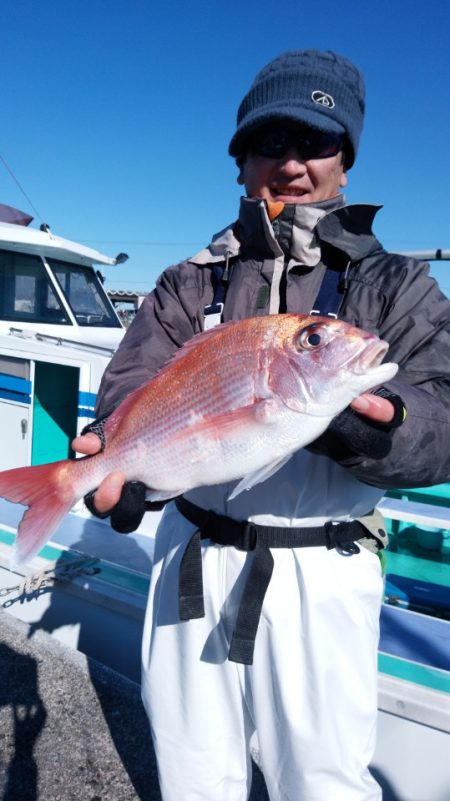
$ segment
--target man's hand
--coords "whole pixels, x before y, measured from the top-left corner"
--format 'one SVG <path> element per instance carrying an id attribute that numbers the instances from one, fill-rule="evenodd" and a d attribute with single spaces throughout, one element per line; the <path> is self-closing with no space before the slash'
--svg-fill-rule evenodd
<path id="1" fill-rule="evenodd" d="M 356 457 L 379 459 L 386 457 L 392 448 L 392 430 L 402 424 L 406 416 L 406 410 L 400 397 L 384 387 L 380 387 L 373 393 L 365 393 L 354 399 L 350 405 L 333 420 L 327 430 L 316 440 L 307 447 L 314 453 L 322 454 L 342 464 L 347 464 Z"/>
<path id="2" fill-rule="evenodd" d="M 125 476 L 121 471 L 117 470 L 110 473 L 101 483 L 95 493 L 95 501 L 94 506 L 97 511 L 102 515 L 109 512 L 119 501 L 125 480 Z M 101 450 L 101 443 L 100 438 L 95 434 L 91 432 L 78 436 L 73 440 L 72 445 L 73 450 L 84 455 L 93 455 L 97 453 Z"/>
<path id="3" fill-rule="evenodd" d="M 367 417 L 375 422 L 383 424 L 390 424 L 394 418 L 395 412 L 395 407 L 390 401 L 382 397 L 368 393 L 364 393 L 353 400 L 350 405 L 353 410 L 362 415 Z"/>

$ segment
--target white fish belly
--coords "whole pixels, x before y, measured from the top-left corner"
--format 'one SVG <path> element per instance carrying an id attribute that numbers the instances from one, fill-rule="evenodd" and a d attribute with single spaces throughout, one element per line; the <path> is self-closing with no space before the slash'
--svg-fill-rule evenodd
<path id="1" fill-rule="evenodd" d="M 284 407 L 279 412 L 277 421 L 263 425 L 238 426 L 234 431 L 227 429 L 223 435 L 219 432 L 193 433 L 188 432 L 173 443 L 160 447 L 158 453 L 152 453 L 150 449 L 140 447 L 140 455 L 134 451 L 134 460 L 130 467 L 132 477 L 142 481 L 151 489 L 177 493 L 199 486 L 216 484 L 234 480 L 255 472 L 266 466 L 275 463 L 316 439 L 327 427 L 331 418 L 319 417 L 298 413 Z"/>

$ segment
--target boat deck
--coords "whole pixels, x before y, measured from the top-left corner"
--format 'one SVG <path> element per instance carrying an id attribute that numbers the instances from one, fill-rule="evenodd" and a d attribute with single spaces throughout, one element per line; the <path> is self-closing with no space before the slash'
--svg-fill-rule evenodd
<path id="1" fill-rule="evenodd" d="M 382 506 L 392 536 L 387 557 L 386 594 L 382 609 L 379 657 L 379 729 L 378 744 L 372 769 L 383 787 L 385 801 L 447 801 L 450 778 L 448 755 L 450 724 L 450 558 L 447 547 L 450 532 L 450 511 L 446 502 L 439 504 L 432 503 L 396 497 L 384 499 Z M 140 670 L 140 643 L 153 549 L 153 538 L 146 531 L 124 537 L 113 532 L 105 522 L 86 518 L 80 530 L 80 514 L 68 516 L 57 535 L 32 562 L 28 571 L 35 580 L 0 569 L 0 588 L 4 610 L 27 625 L 27 642 L 39 644 L 40 637 L 50 633 L 72 652 L 81 651 L 89 659 L 99 660 L 137 686 Z M 2 508 L 2 520 L 7 520 L 0 530 L 0 563 L 6 564 L 21 510 L 10 503 L 8 515 Z M 263 780 L 257 772 L 252 797 L 255 801 L 267 801 Z M 147 787 L 123 798 L 158 799 L 154 778 L 152 794 L 147 796 Z M 422 759 L 411 763 L 411 752 L 427 753 L 426 766 Z M 106 723 L 110 724 L 107 713 L 103 710 Z M 33 797 L 48 800 L 51 795 Z M 155 528 L 156 518 L 147 528 Z"/>

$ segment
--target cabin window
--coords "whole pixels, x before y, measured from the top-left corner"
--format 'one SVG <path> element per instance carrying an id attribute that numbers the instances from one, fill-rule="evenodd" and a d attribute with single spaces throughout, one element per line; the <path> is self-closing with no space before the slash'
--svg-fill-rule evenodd
<path id="1" fill-rule="evenodd" d="M 68 317 L 57 296 L 42 262 L 39 257 L 26 254 L 0 250 L 0 319 L 15 322 L 70 324 Z"/>
<path id="2" fill-rule="evenodd" d="M 10 357 L 0 353 L 0 373 L 28 380 L 30 379 L 30 361 L 28 360 L 14 357 Z"/>
<path id="3" fill-rule="evenodd" d="M 62 290 L 79 325 L 84 326 L 109 327 L 122 327 L 97 276 L 92 268 L 86 268 L 72 264 L 47 258 L 47 262 L 54 274 Z"/>
<path id="4" fill-rule="evenodd" d="M 30 360 L 7 356 L 0 353 L 0 399 L 21 404 L 30 404 L 31 398 L 31 377 Z M 2 417 L 6 414 L 12 415 L 6 409 L 5 405 L 2 403 Z M 14 463 L 9 466 L 19 466 Z M 7 427 L 3 430 L 6 434 Z M 3 426 L 4 420 L 2 419 L 2 424 Z"/>

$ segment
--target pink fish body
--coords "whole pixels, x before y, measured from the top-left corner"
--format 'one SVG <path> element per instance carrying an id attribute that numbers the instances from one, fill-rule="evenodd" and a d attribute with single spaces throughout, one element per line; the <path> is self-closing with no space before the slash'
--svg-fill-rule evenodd
<path id="1" fill-rule="evenodd" d="M 398 365 L 381 362 L 389 346 L 377 337 L 338 320 L 287 314 L 253 318 L 225 324 L 195 337 L 180 349 L 174 358 L 151 380 L 128 396 L 109 418 L 104 430 L 106 442 L 105 451 L 90 457 L 0 472 L 0 496 L 28 506 L 18 530 L 15 558 L 19 564 L 38 552 L 73 505 L 112 471 L 120 469 L 128 479 L 145 482 L 150 500 L 171 498 L 197 486 L 221 483 L 242 478 L 230 498 L 270 476 L 298 449 L 312 442 L 327 428 L 331 420 L 359 394 L 393 378 Z"/>

